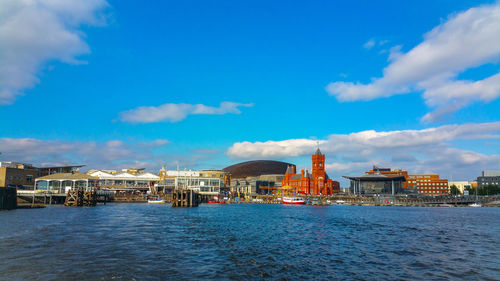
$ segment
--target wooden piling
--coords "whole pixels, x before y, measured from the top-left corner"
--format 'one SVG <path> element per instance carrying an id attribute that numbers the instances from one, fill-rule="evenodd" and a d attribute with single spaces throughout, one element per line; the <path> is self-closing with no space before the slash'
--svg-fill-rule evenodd
<path id="1" fill-rule="evenodd" d="M 97 204 L 97 191 L 93 190 L 86 191 L 82 189 L 77 189 L 79 190 L 69 190 L 64 205 L 67 206 L 75 206 L 79 207 L 84 206 L 96 206 Z"/>
<path id="2" fill-rule="evenodd" d="M 172 193 L 172 207 L 198 207 L 200 199 L 199 193 L 195 192 L 192 190 L 177 190 Z"/>

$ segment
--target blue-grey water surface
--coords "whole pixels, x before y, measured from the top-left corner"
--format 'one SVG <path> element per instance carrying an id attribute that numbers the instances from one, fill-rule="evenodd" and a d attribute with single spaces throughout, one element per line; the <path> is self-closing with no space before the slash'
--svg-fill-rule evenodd
<path id="1" fill-rule="evenodd" d="M 243 280 L 254 279 L 336 279 L 381 280 L 395 279 L 412 280 L 500 280 L 500 208 L 426 208 L 410 207 L 314 206 L 252 205 L 242 204 L 220 205 L 202 205 L 197 208 L 172 208 L 168 205 L 128 204 L 109 204 L 92 208 L 49 207 L 44 209 L 4 211 L 0 213 L 0 280 L 172 280 L 227 279 Z"/>

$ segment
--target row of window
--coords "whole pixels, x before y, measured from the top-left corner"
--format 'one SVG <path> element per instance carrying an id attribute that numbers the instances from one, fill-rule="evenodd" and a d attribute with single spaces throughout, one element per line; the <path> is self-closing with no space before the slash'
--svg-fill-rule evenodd
<path id="1" fill-rule="evenodd" d="M 18 180 L 22 181 L 23 180 L 23 176 L 9 176 L 9 180 Z M 26 181 L 29 183 L 31 183 L 33 180 L 33 176 L 31 175 L 27 175 L 26 177 Z"/>
<path id="2" fill-rule="evenodd" d="M 426 182 L 430 182 L 433 180 L 419 180 L 417 181 L 408 181 L 408 183 L 419 183 Z M 444 182 L 441 182 L 443 183 L 439 183 L 442 184 L 448 184 Z"/>
<path id="3" fill-rule="evenodd" d="M 424 178 L 431 178 L 431 176 L 410 176 L 408 177 L 413 179 L 418 178 L 416 179 Z"/>
<path id="4" fill-rule="evenodd" d="M 441 194 L 444 192 L 440 191 L 425 191 L 420 193 L 435 194 Z"/>

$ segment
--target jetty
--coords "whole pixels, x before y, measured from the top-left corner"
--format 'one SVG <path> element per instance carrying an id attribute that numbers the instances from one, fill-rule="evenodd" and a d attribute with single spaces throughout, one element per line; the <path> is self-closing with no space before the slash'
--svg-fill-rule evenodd
<path id="1" fill-rule="evenodd" d="M 182 190 L 177 190 L 173 191 L 172 196 L 171 206 L 174 207 L 198 207 L 201 198 L 200 197 L 199 193 L 194 191 L 190 189 L 186 189 Z"/>

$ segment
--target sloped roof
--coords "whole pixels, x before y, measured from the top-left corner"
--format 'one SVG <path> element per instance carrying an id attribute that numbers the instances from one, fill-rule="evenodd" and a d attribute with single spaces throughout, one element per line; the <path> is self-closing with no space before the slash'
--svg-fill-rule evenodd
<path id="1" fill-rule="evenodd" d="M 126 172 L 122 172 L 117 174 L 113 174 L 102 171 L 95 171 L 89 174 L 93 176 L 100 178 L 98 179 L 120 180 L 159 180 L 159 176 L 156 175 L 149 172 L 143 173 L 138 175 L 134 175 Z"/>
<path id="2" fill-rule="evenodd" d="M 37 178 L 35 179 L 38 180 L 82 180 L 95 179 L 99 179 L 96 177 L 92 176 L 82 173 L 55 173 L 57 174 L 53 174 Z"/>
<path id="3" fill-rule="evenodd" d="M 141 179 L 158 180 L 160 177 L 156 175 L 149 172 L 145 172 L 147 173 L 143 173 L 136 176 L 137 178 Z"/>
<path id="4" fill-rule="evenodd" d="M 110 173 L 106 172 L 98 170 L 99 171 L 95 171 L 89 174 L 89 175 L 100 178 L 111 178 L 114 176 Z"/>

